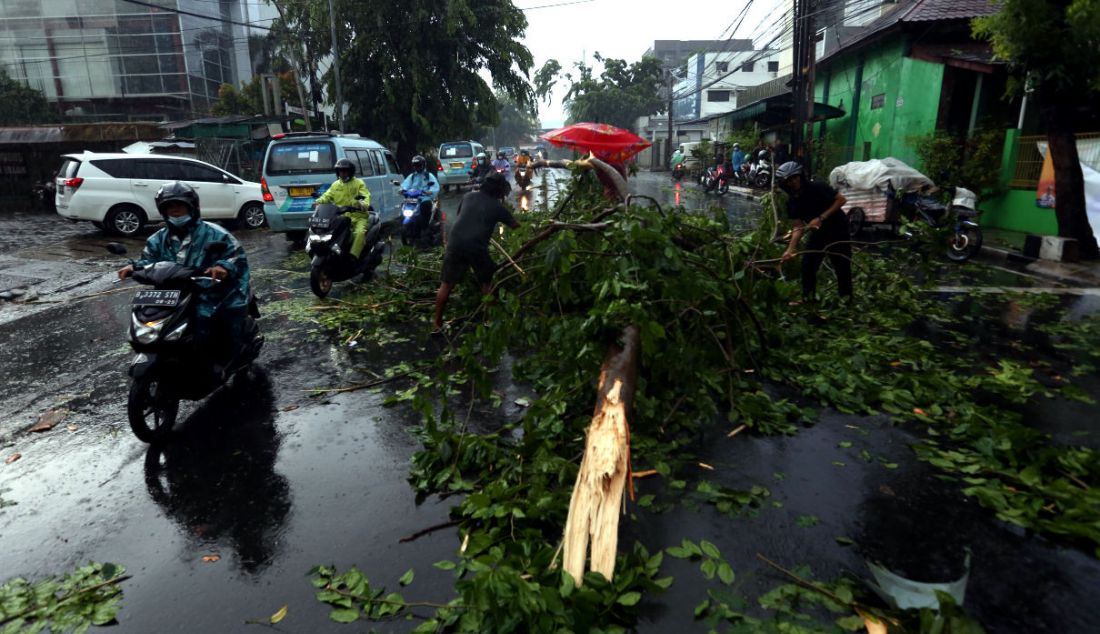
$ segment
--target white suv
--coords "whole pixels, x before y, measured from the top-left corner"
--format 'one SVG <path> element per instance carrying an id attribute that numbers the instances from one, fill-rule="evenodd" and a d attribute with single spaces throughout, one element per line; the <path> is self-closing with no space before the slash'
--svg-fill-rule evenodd
<path id="1" fill-rule="evenodd" d="M 194 187 L 200 198 L 201 216 L 207 220 L 239 221 L 248 228 L 259 228 L 265 224 L 262 191 L 260 183 L 244 181 L 210 164 L 190 158 L 165 155 L 85 152 L 67 155 L 56 180 L 56 207 L 59 215 L 73 221 L 90 221 L 97 227 L 109 233 L 130 236 L 137 234 L 146 223 L 161 221 L 153 199 L 161 185 L 171 181 L 183 181 Z"/>

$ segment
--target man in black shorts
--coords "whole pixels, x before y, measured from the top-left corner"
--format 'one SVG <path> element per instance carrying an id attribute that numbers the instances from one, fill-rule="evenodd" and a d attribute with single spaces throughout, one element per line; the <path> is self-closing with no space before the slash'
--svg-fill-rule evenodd
<path id="1" fill-rule="evenodd" d="M 454 285 L 459 282 L 467 271 L 472 268 L 484 296 L 491 292 L 491 282 L 496 266 L 489 254 L 489 243 L 492 232 L 498 222 L 515 229 L 520 225 L 501 201 L 509 194 L 510 186 L 504 176 L 498 173 L 493 173 L 486 177 L 479 191 L 467 193 L 463 198 L 456 213 L 456 220 L 450 231 L 442 266 L 442 282 L 436 295 L 434 323 L 435 332 L 441 332 L 443 327 L 443 312 Z"/>
<path id="2" fill-rule="evenodd" d="M 844 214 L 841 208 L 846 202 L 845 197 L 826 184 L 807 181 L 802 173 L 802 168 L 798 163 L 788 162 L 781 165 L 775 173 L 776 182 L 788 195 L 788 215 L 794 222 L 789 245 L 781 259 L 785 262 L 795 257 L 797 246 L 806 228 L 813 231 L 802 257 L 802 278 L 803 301 L 811 302 L 816 300 L 816 284 L 817 272 L 827 254 L 837 277 L 839 294 L 850 302 L 852 295 L 851 245 Z"/>

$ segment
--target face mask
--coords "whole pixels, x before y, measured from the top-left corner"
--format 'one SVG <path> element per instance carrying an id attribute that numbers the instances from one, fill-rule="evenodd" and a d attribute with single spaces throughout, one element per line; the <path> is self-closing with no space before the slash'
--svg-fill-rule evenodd
<path id="1" fill-rule="evenodd" d="M 190 216 L 172 217 L 170 215 L 167 219 L 169 223 L 178 228 L 182 228 L 189 224 L 191 220 Z"/>

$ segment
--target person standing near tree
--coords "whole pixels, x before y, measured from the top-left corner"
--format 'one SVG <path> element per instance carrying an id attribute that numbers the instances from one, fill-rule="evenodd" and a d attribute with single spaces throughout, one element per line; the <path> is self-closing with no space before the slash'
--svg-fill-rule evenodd
<path id="1" fill-rule="evenodd" d="M 497 267 L 489 255 L 489 244 L 493 230 L 497 223 L 502 223 L 514 229 L 520 226 L 511 213 L 501 202 L 510 192 L 510 185 L 503 174 L 495 172 L 486 177 L 479 191 L 467 193 L 460 202 L 445 250 L 442 268 L 442 282 L 436 294 L 433 334 L 441 334 L 444 326 L 443 314 L 453 288 L 469 270 L 473 270 L 483 296 L 491 294 L 491 281 Z"/>
<path id="2" fill-rule="evenodd" d="M 812 232 L 802 256 L 801 277 L 804 302 L 816 302 L 817 272 L 827 254 L 837 276 L 839 295 L 851 302 L 853 295 L 851 260 L 852 252 L 842 206 L 847 202 L 844 196 L 828 185 L 805 180 L 801 165 L 795 162 L 786 162 L 779 167 L 775 174 L 776 183 L 788 194 L 788 215 L 794 223 L 789 244 L 781 259 L 783 263 L 795 257 L 799 242 L 806 229 Z"/>

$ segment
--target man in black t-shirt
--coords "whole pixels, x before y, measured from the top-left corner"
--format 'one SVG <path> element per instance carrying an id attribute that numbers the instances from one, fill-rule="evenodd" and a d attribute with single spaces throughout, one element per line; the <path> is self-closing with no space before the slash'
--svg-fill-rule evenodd
<path id="1" fill-rule="evenodd" d="M 459 282 L 467 271 L 472 268 L 484 296 L 491 292 L 491 283 L 496 267 L 489 254 L 489 243 L 492 231 L 498 222 L 517 229 L 519 224 L 501 201 L 507 196 L 510 186 L 504 176 L 498 173 L 492 173 L 484 179 L 479 191 L 467 193 L 463 198 L 456 213 L 456 220 L 449 234 L 442 267 L 442 282 L 437 292 L 435 304 L 434 327 L 437 333 L 442 331 L 444 309 L 454 285 Z"/>
<path id="2" fill-rule="evenodd" d="M 813 231 L 808 241 L 803 255 L 801 271 L 803 292 L 803 301 L 816 301 L 816 275 L 827 254 L 837 275 L 839 295 L 850 300 L 852 296 L 851 246 L 844 214 L 841 208 L 847 200 L 829 185 L 804 180 L 801 166 L 793 161 L 781 165 L 776 172 L 776 181 L 788 195 L 788 215 L 794 222 L 789 245 L 781 259 L 785 262 L 795 257 L 798 243 L 806 229 Z"/>

